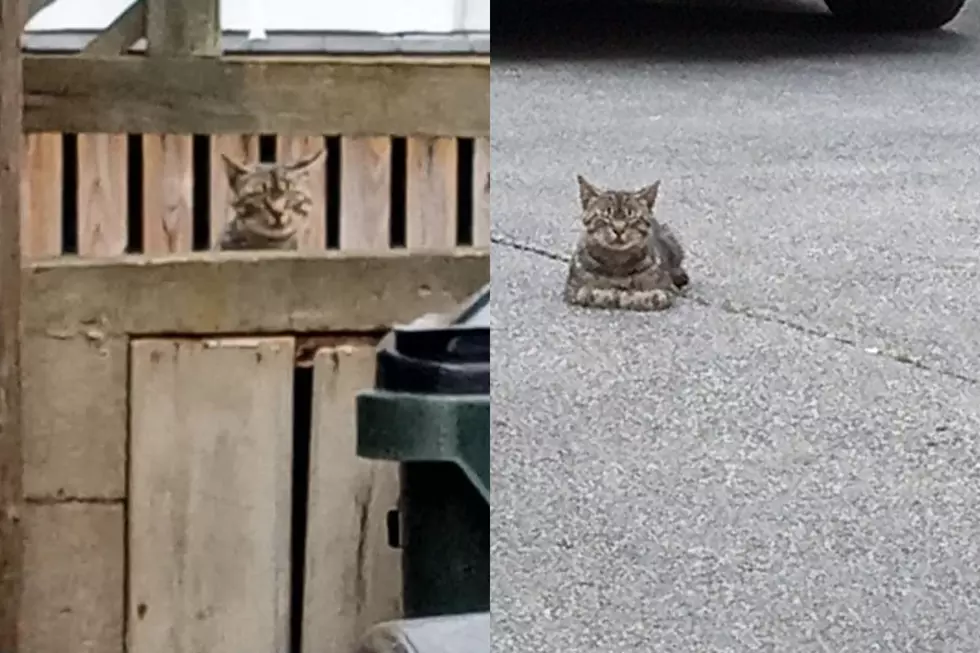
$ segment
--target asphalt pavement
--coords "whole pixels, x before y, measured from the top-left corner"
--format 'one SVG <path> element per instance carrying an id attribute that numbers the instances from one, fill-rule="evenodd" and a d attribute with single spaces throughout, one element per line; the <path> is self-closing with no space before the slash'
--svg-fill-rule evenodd
<path id="1" fill-rule="evenodd" d="M 980 648 L 980 323 L 980 5 L 976 0 L 946 31 L 928 36 L 872 36 L 843 32 L 815 4 L 727 2 L 711 7 L 595 3 L 589 6 L 494 3 L 492 95 L 492 308 L 493 496 L 491 514 L 493 650 L 499 652 L 970 652 Z M 670 311 L 652 315 L 567 308 L 560 299 L 566 259 L 578 235 L 576 173 L 606 186 L 637 187 L 662 178 L 660 214 L 689 245 L 690 296 Z"/>

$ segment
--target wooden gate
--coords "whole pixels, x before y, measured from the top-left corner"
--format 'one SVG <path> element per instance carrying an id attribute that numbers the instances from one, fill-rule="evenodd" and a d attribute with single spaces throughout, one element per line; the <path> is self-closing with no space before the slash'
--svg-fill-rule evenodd
<path id="1" fill-rule="evenodd" d="M 309 653 L 347 653 L 367 626 L 400 613 L 399 554 L 386 543 L 385 514 L 396 505 L 397 479 L 390 465 L 357 459 L 354 408 L 355 393 L 374 384 L 374 347 L 383 326 L 406 322 L 422 312 L 446 310 L 479 288 L 489 278 L 488 259 L 482 251 L 443 254 L 324 255 L 302 258 L 287 254 L 199 255 L 157 261 L 61 259 L 30 265 L 25 284 L 23 361 L 25 548 L 20 650 L 38 653 L 84 650 L 99 653 L 302 651 Z"/>

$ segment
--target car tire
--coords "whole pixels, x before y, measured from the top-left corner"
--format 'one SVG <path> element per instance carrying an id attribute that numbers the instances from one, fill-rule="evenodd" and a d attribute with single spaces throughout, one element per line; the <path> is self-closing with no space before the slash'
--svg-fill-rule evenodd
<path id="1" fill-rule="evenodd" d="M 824 0 L 826 5 L 837 18 L 854 27 L 876 31 L 922 31 L 939 29 L 952 20 L 964 6 L 966 0 Z"/>

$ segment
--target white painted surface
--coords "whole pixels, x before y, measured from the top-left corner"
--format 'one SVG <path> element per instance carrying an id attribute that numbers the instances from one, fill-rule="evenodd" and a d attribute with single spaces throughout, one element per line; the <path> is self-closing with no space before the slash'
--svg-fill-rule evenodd
<path id="1" fill-rule="evenodd" d="M 490 32 L 490 0 L 223 0 L 221 4 L 221 22 L 224 30 L 261 32 L 267 30 L 310 32 L 447 33 L 459 31 Z M 131 0 L 57 0 L 54 4 L 39 13 L 27 26 L 27 32 L 76 30 L 87 31 L 104 29 L 131 4 Z"/>

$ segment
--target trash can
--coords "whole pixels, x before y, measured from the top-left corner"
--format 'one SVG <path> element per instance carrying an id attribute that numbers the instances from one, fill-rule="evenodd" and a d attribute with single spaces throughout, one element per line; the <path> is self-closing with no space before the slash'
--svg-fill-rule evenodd
<path id="1" fill-rule="evenodd" d="M 368 631 L 359 642 L 356 653 L 489 653 L 491 636 L 490 616 L 489 612 L 471 614 L 425 618 L 387 622 L 375 626 Z"/>
<path id="2" fill-rule="evenodd" d="M 490 284 L 449 315 L 425 315 L 411 324 L 393 329 L 378 345 L 376 387 L 357 396 L 357 450 L 360 457 L 400 462 L 400 495 L 398 505 L 388 516 L 389 544 L 402 550 L 403 614 L 407 618 L 489 611 L 490 590 L 489 519 L 490 477 L 490 370 L 489 312 Z"/>

